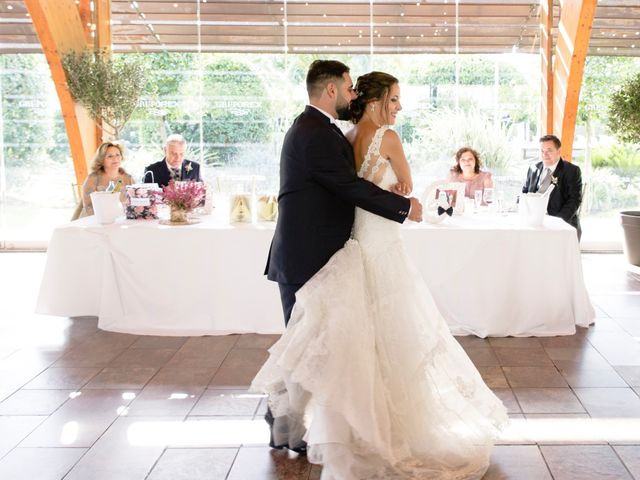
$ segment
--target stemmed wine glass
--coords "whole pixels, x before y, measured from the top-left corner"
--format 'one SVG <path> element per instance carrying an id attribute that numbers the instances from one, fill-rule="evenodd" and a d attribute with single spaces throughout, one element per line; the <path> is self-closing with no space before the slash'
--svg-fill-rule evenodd
<path id="1" fill-rule="evenodd" d="M 474 190 L 474 210 L 476 213 L 479 212 L 482 202 L 482 191 L 478 190 Z"/>
<path id="2" fill-rule="evenodd" d="M 496 192 L 495 193 L 497 208 L 498 213 L 503 213 L 504 211 L 504 191 L 500 190 Z"/>
<path id="3" fill-rule="evenodd" d="M 483 194 L 483 199 L 486 204 L 487 204 L 490 208 L 494 200 L 494 188 L 485 188 Z"/>

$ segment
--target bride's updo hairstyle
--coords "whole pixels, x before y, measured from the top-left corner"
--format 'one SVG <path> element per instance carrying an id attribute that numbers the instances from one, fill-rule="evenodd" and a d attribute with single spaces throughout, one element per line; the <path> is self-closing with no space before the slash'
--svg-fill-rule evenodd
<path id="1" fill-rule="evenodd" d="M 398 79 L 391 75 L 383 72 L 374 71 L 358 77 L 354 91 L 358 97 L 352 101 L 350 105 L 351 118 L 353 123 L 357 124 L 361 119 L 369 102 L 374 101 L 382 100 L 385 115 L 388 116 L 388 104 L 387 100 L 391 86 L 398 83 Z"/>

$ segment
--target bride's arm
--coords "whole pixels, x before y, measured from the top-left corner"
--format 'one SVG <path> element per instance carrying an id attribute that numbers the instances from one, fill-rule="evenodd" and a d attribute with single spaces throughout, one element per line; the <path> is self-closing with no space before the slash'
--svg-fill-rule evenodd
<path id="1" fill-rule="evenodd" d="M 403 185 L 403 191 L 404 195 L 408 195 L 411 191 L 413 187 L 410 167 L 404 153 L 401 141 L 397 133 L 392 130 L 387 130 L 383 136 L 380 148 L 380 154 L 390 162 L 392 168 L 398 179 L 398 184 Z"/>

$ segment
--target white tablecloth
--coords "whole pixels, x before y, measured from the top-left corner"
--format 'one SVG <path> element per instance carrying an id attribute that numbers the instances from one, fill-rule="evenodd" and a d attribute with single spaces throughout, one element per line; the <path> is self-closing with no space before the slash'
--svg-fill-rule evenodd
<path id="1" fill-rule="evenodd" d="M 281 333 L 283 324 L 277 284 L 267 281 L 263 271 L 274 224 L 229 225 L 212 217 L 204 217 L 202 223 L 186 226 L 164 226 L 155 221 L 129 221 L 121 219 L 112 225 L 100 226 L 92 216 L 56 228 L 51 239 L 37 306 L 38 313 L 62 316 L 98 316 L 100 329 L 140 334 L 181 335 L 244 333 Z M 579 251 L 575 230 L 558 218 L 546 217 L 544 226 L 539 228 L 521 227 L 514 217 L 481 215 L 453 217 L 438 225 L 414 224 L 403 227 L 408 251 L 430 288 L 435 300 L 454 333 L 487 336 L 565 335 L 574 333 L 576 324 L 587 326 L 595 316 L 584 285 Z"/>

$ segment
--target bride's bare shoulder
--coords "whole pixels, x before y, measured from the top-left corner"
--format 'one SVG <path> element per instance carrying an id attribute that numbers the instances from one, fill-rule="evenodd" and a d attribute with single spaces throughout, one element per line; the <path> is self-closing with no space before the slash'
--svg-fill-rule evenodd
<path id="1" fill-rule="evenodd" d="M 347 133 L 347 137 L 352 144 L 352 145 L 357 146 L 368 145 L 373 137 L 375 133 L 375 129 L 372 129 L 370 126 L 363 123 L 364 124 L 357 124 Z"/>

